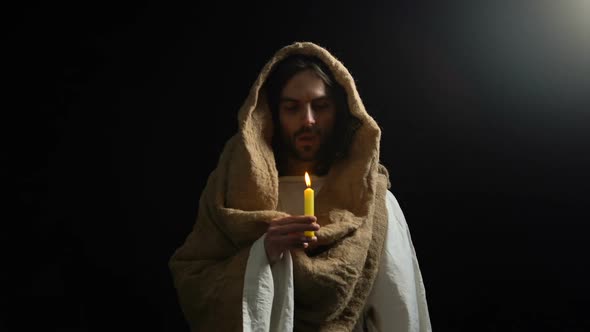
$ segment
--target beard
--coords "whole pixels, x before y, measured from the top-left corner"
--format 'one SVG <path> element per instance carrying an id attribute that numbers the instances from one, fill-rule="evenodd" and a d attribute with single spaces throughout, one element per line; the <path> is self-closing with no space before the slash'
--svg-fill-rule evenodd
<path id="1" fill-rule="evenodd" d="M 331 135 L 316 126 L 309 127 L 305 126 L 298 130 L 291 136 L 284 135 L 282 141 L 284 147 L 289 157 L 306 162 L 317 161 L 321 155 L 326 151 L 326 143 L 330 138 Z M 316 145 L 306 145 L 298 147 L 297 144 L 297 139 L 304 134 L 316 136 L 319 141 Z"/>

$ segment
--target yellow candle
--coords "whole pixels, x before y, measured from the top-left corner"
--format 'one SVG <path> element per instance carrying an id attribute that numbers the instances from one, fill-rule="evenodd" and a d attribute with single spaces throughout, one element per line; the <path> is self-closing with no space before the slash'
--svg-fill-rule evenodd
<path id="1" fill-rule="evenodd" d="M 314 192 L 312 188 L 311 187 L 311 181 L 309 176 L 307 172 L 305 174 L 305 180 L 307 187 L 308 188 L 304 190 L 304 215 L 309 216 L 313 216 L 314 214 Z M 305 231 L 304 234 L 307 237 L 313 237 L 315 236 L 315 232 L 313 231 Z"/>

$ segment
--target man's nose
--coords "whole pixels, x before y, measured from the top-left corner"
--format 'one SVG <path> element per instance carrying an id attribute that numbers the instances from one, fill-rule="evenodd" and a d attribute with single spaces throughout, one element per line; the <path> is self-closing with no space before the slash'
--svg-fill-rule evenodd
<path id="1" fill-rule="evenodd" d="M 305 111 L 304 125 L 306 126 L 310 126 L 315 125 L 316 121 L 315 119 L 315 115 L 311 106 L 308 106 Z"/>

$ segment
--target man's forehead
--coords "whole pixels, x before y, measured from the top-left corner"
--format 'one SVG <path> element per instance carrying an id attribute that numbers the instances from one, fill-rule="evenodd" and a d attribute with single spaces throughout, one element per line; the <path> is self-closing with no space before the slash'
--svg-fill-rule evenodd
<path id="1" fill-rule="evenodd" d="M 310 71 L 305 71 L 295 75 L 285 84 L 280 97 L 281 101 L 286 100 L 313 100 L 328 97 L 325 84 L 321 78 L 320 78 L 314 73 Z"/>
<path id="2" fill-rule="evenodd" d="M 283 95 L 281 97 L 279 101 L 282 102 L 290 102 L 311 101 L 319 101 L 326 100 L 330 99 L 330 97 L 324 94 L 325 95 L 321 95 L 314 98 L 299 98 L 291 96 Z"/>

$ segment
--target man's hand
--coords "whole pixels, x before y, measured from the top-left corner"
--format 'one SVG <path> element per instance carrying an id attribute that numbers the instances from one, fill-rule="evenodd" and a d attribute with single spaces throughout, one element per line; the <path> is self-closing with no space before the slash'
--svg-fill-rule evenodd
<path id="1" fill-rule="evenodd" d="M 315 243 L 318 237 L 305 237 L 303 231 L 318 231 L 320 227 L 315 216 L 290 216 L 288 217 L 274 219 L 270 224 L 266 234 L 265 243 L 265 248 L 268 259 L 271 265 L 280 259 L 284 251 L 293 249 L 302 248 L 304 249 L 308 247 L 310 242 Z"/>

